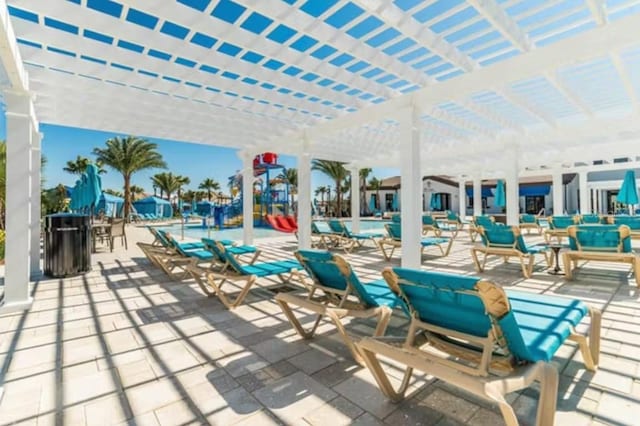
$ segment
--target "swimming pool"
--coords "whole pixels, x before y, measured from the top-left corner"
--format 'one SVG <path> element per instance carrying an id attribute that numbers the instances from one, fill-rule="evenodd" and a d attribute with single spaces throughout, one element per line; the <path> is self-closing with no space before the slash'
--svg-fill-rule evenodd
<path id="1" fill-rule="evenodd" d="M 243 230 L 241 227 L 218 230 L 214 228 L 209 229 L 205 227 L 203 228 L 201 224 L 189 223 L 184 225 L 184 237 L 199 240 L 202 238 L 226 239 L 238 241 L 243 239 Z M 378 220 L 361 220 L 360 225 L 360 233 L 385 233 L 384 224 L 390 222 Z M 270 228 L 254 227 L 254 238 L 258 239 L 267 238 L 283 237 L 289 235 L 284 233 L 276 231 Z M 171 225 L 158 227 L 166 231 L 179 238 L 182 234 L 182 224 L 175 224 Z M 351 231 L 351 220 L 345 220 L 347 226 Z"/>

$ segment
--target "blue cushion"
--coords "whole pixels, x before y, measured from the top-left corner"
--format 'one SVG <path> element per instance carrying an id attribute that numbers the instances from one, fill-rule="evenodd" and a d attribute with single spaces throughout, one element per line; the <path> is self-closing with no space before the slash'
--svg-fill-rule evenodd
<path id="1" fill-rule="evenodd" d="M 263 277 L 278 274 L 290 273 L 294 269 L 302 269 L 302 266 L 297 261 L 289 260 L 282 261 L 268 262 L 241 266 L 242 272 L 246 275 L 255 275 L 259 277 Z"/>
<path id="2" fill-rule="evenodd" d="M 551 220 L 549 221 L 549 225 L 550 229 L 565 229 L 570 226 L 575 224 L 574 217 L 572 216 L 552 216 Z"/>
<path id="3" fill-rule="evenodd" d="M 184 243 L 178 243 L 178 244 L 182 250 L 204 249 L 205 245 L 203 243 L 199 242 L 188 242 Z"/>
<path id="4" fill-rule="evenodd" d="M 634 216 L 614 216 L 613 220 L 616 225 L 626 225 L 632 230 L 640 230 L 640 217 Z"/>
<path id="5" fill-rule="evenodd" d="M 226 247 L 227 252 L 234 255 L 238 255 L 250 253 L 255 253 L 257 250 L 257 248 L 253 246 L 239 245 L 241 246 L 234 246 Z"/>
<path id="6" fill-rule="evenodd" d="M 570 333 L 572 326 L 576 326 L 587 313 L 587 307 L 583 302 L 572 299 L 512 291 L 506 291 L 512 308 L 509 313 L 498 320 L 506 338 L 509 349 L 519 360 L 535 362 L 540 360 L 549 361 Z M 480 278 L 401 268 L 394 268 L 394 272 L 401 278 L 400 286 L 418 317 L 428 323 L 480 337 L 486 337 L 491 329 L 491 321 L 480 298 L 471 293 L 460 293 L 460 289 L 473 291 Z"/>
<path id="7" fill-rule="evenodd" d="M 209 260 L 213 258 L 213 254 L 210 251 L 206 250 L 191 250 L 185 252 L 186 256 L 191 257 L 195 257 L 201 260 Z"/>
<path id="8" fill-rule="evenodd" d="M 578 250 L 578 241 L 584 251 L 601 251 L 616 252 L 621 241 L 618 225 L 578 225 L 576 232 L 576 238 L 569 237 L 569 245 L 572 250 Z M 626 237 L 622 242 L 622 252 L 629 253 L 633 251 L 630 237 Z"/>
<path id="9" fill-rule="evenodd" d="M 431 238 L 422 238 L 421 241 L 421 245 L 424 247 L 445 244 L 449 242 L 449 238 L 445 237 L 433 237 Z"/>

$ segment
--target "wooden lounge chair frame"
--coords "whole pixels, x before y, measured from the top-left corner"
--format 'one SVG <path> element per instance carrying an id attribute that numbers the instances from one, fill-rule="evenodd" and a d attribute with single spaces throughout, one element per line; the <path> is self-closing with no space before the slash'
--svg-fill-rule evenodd
<path id="1" fill-rule="evenodd" d="M 400 286 L 400 280 L 391 268 L 385 268 L 382 274 L 393 291 L 405 300 L 411 312 L 411 322 L 406 339 L 377 337 L 366 337 L 357 343 L 360 353 L 384 395 L 395 403 L 404 399 L 414 369 L 421 371 L 498 405 L 507 426 L 519 425 L 513 409 L 506 399 L 506 394 L 526 388 L 536 381 L 540 383 L 540 394 L 535 425 L 553 425 L 556 410 L 557 390 L 559 380 L 556 368 L 550 363 L 539 361 L 532 363 L 516 364 L 507 347 L 506 337 L 497 320 L 510 312 L 510 301 L 503 289 L 490 281 L 480 280 L 475 284 L 475 291 L 447 289 L 452 292 L 476 296 L 481 300 L 493 326 L 485 338 L 438 326 L 420 320 Z M 587 370 L 595 371 L 599 362 L 600 344 L 601 312 L 594 308 L 587 306 L 591 321 L 589 338 L 572 330 L 567 339 L 578 343 Z M 378 354 L 407 366 L 401 384 L 395 389 L 378 358 Z M 501 349 L 500 355 L 495 351 L 496 347 Z"/>
<path id="2" fill-rule="evenodd" d="M 222 303 L 229 309 L 233 309 L 242 303 L 253 285 L 257 280 L 258 276 L 254 274 L 245 274 L 242 270 L 242 266 L 234 256 L 227 252 L 226 247 L 219 241 L 215 241 L 219 251 L 227 257 L 229 267 L 224 274 L 219 272 L 204 269 L 192 264 L 187 267 L 187 273 L 191 275 L 199 286 L 208 297 L 217 296 Z M 307 283 L 297 269 L 292 269 L 286 277 L 283 273 L 271 274 L 277 275 L 283 284 L 291 282 L 294 278 L 304 286 L 306 287 Z M 223 285 L 228 282 L 237 283 L 241 281 L 246 281 L 239 292 L 233 299 L 222 289 Z"/>
<path id="3" fill-rule="evenodd" d="M 304 251 L 299 251 L 294 254 L 313 281 L 306 296 L 293 293 L 278 293 L 275 299 L 298 334 L 304 339 L 312 339 L 323 317 L 330 319 L 334 324 L 340 336 L 358 364 L 364 365 L 361 357 L 354 342 L 354 338 L 350 335 L 342 322 L 344 318 L 368 318 L 377 317 L 377 323 L 373 336 L 380 336 L 384 335 L 392 314 L 392 308 L 384 306 L 367 307 L 365 303 L 359 298 L 353 282 L 355 275 L 351 267 L 347 261 L 338 255 L 327 252 L 327 255 L 332 257 L 322 263 L 333 263 L 346 283 L 346 288 L 340 289 L 324 285 L 307 264 Z M 317 314 L 316 319 L 310 328 L 305 328 L 299 321 L 290 305 L 298 306 Z"/>
<path id="4" fill-rule="evenodd" d="M 195 264 L 195 259 L 183 256 L 174 250 L 161 246 L 156 246 L 148 243 L 138 242 L 137 245 L 149 260 L 150 262 L 158 267 L 172 279 L 181 280 L 187 277 L 188 273 L 187 269 L 189 265 Z"/>
<path id="5" fill-rule="evenodd" d="M 492 216 L 481 215 L 483 216 L 473 216 L 469 227 L 469 233 L 471 241 L 474 242 L 479 234 L 478 235 L 478 230 L 482 225 L 478 224 L 478 217 L 485 217 L 489 219 L 492 224 L 495 224 L 495 218 Z"/>
<path id="6" fill-rule="evenodd" d="M 338 244 L 342 247 L 345 253 L 350 253 L 355 249 L 363 246 L 366 241 L 372 241 L 375 247 L 379 247 L 379 239 L 383 239 L 381 234 L 378 238 L 373 234 L 370 236 L 363 234 L 354 234 L 348 229 L 345 223 L 340 220 L 332 219 L 327 222 L 331 228 L 335 233 Z M 338 225 L 341 230 L 338 230 Z"/>
<path id="7" fill-rule="evenodd" d="M 630 228 L 626 225 L 620 225 L 617 230 L 619 234 L 619 242 L 618 246 L 608 251 L 603 247 L 592 247 L 581 245 L 577 238 L 578 226 L 571 226 L 567 229 L 569 238 L 573 239 L 577 246 L 577 250 L 570 250 L 562 253 L 563 264 L 565 273 L 565 277 L 568 281 L 573 279 L 573 271 L 578 268 L 578 261 L 582 260 L 589 261 L 597 261 L 627 263 L 631 265 L 635 279 L 637 287 L 640 287 L 640 257 L 634 251 L 628 252 L 623 251 L 623 242 L 625 238 L 631 238 L 631 233 Z"/>
<path id="8" fill-rule="evenodd" d="M 505 231 L 510 230 L 513 234 L 513 243 L 509 244 L 496 244 L 488 240 L 485 228 L 481 226 L 478 229 L 478 233 L 481 237 L 482 243 L 477 244 L 471 248 L 471 253 L 476 271 L 481 272 L 485 270 L 487 259 L 489 255 L 494 255 L 503 257 L 505 263 L 507 263 L 510 257 L 517 257 L 520 262 L 523 274 L 527 278 L 531 278 L 533 271 L 533 267 L 536 253 L 526 253 L 519 249 L 519 241 L 521 234 L 519 227 L 513 226 L 500 228 Z M 553 257 L 548 250 L 538 252 L 543 254 L 548 268 L 553 267 Z M 478 252 L 485 254 L 481 263 L 478 257 Z"/>
<path id="9" fill-rule="evenodd" d="M 525 214 L 521 214 L 519 218 L 519 228 L 522 230 L 527 230 L 527 234 L 530 234 L 532 229 L 536 231 L 538 235 L 542 235 L 543 230 L 539 222 L 539 218 L 535 215 Z M 535 218 L 534 222 L 528 222 L 522 220 L 531 216 Z"/>
<path id="10" fill-rule="evenodd" d="M 457 223 L 453 225 L 449 225 L 447 221 L 447 228 L 442 228 L 438 223 L 437 219 L 432 215 L 423 215 L 422 220 L 422 235 L 426 236 L 430 231 L 434 233 L 435 237 L 442 237 L 443 231 L 447 231 L 451 232 L 451 238 L 456 238 L 459 229 Z M 425 218 L 429 218 L 431 219 L 426 221 L 429 223 L 425 223 Z M 442 218 L 443 222 L 446 218 L 446 216 Z"/>
<path id="11" fill-rule="evenodd" d="M 317 241 L 312 241 L 312 246 L 319 248 L 329 249 L 331 247 L 335 247 L 339 245 L 340 241 L 340 235 L 332 231 L 323 231 L 319 229 L 317 223 L 320 221 L 312 221 L 311 225 L 312 229 L 311 234 L 312 238 L 317 237 Z M 327 222 L 323 221 L 322 222 L 329 226 Z"/>
<path id="12" fill-rule="evenodd" d="M 550 216 L 547 220 L 548 220 L 550 228 L 544 231 L 544 238 L 547 244 L 549 244 L 554 236 L 557 240 L 558 244 L 562 244 L 562 238 L 566 237 L 568 236 L 567 231 L 568 227 L 562 228 L 553 228 L 554 217 Z M 573 224 L 578 225 L 580 220 L 579 216 L 575 215 L 572 218 Z"/>
<path id="13" fill-rule="evenodd" d="M 218 252 L 218 248 L 216 244 L 218 241 L 206 238 L 202 238 L 202 241 L 206 250 L 210 251 L 213 255 L 213 264 L 217 264 L 219 268 L 218 272 L 225 273 L 230 266 L 230 262 L 226 259 Z M 252 252 L 230 253 L 232 255 L 239 261 L 243 260 L 243 256 L 251 256 L 246 262 L 247 265 L 253 265 L 262 252 L 258 249 Z M 228 248 L 232 249 L 236 247 L 235 244 Z M 220 242 L 223 246 L 228 247 L 224 243 Z"/>
<path id="14" fill-rule="evenodd" d="M 385 224 L 385 228 L 388 234 L 388 236 L 378 241 L 378 245 L 386 261 L 390 261 L 396 248 L 400 248 L 402 245 L 402 241 L 394 235 L 396 234 L 392 231 L 393 224 Z M 440 250 L 442 257 L 446 257 L 450 252 L 454 238 L 444 237 L 437 237 L 433 238 L 423 238 L 421 242 L 421 256 L 423 255 L 426 248 L 431 247 L 436 247 Z M 443 247 L 445 239 L 447 242 L 446 247 Z"/>

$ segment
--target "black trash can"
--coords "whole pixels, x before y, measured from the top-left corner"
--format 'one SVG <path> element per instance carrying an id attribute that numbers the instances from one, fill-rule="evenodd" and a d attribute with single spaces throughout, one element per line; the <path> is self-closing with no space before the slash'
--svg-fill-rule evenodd
<path id="1" fill-rule="evenodd" d="M 51 277 L 67 277 L 77 275 L 91 270 L 91 232 L 90 217 L 85 215 L 60 213 L 46 216 L 44 226 L 44 274 Z"/>

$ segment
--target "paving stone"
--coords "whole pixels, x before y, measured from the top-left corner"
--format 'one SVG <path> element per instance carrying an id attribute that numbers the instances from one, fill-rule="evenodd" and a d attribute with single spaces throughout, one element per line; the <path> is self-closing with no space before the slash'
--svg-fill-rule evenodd
<path id="1" fill-rule="evenodd" d="M 84 405 L 86 422 L 87 426 L 94 426 L 118 423 L 124 421 L 132 416 L 125 394 L 116 394 L 107 397 L 92 401 Z M 66 419 L 65 419 L 66 424 L 73 424 Z"/>
<path id="2" fill-rule="evenodd" d="M 268 409 L 273 413 L 282 421 L 289 424 L 299 424 L 305 416 L 309 414 L 337 396 L 335 392 L 317 382 L 302 372 L 298 372 L 274 382 L 254 392 L 254 396 Z"/>
<path id="3" fill-rule="evenodd" d="M 269 362 L 272 363 L 294 356 L 297 354 L 308 350 L 308 346 L 301 342 L 289 343 L 277 338 L 273 338 L 250 347 L 256 353 Z"/>
<path id="4" fill-rule="evenodd" d="M 332 364 L 336 363 L 337 359 L 325 353 L 316 349 L 312 349 L 301 353 L 288 359 L 289 362 L 302 371 L 309 375 L 311 375 L 316 372 L 325 368 Z"/>
<path id="5" fill-rule="evenodd" d="M 202 410 L 210 424 L 218 424 L 223 425 L 236 423 L 251 417 L 263 409 L 256 399 L 243 388 L 238 387 L 219 396 L 211 397 L 204 400 L 197 400 L 197 406 Z"/>
<path id="6" fill-rule="evenodd" d="M 261 369 L 267 366 L 268 362 L 252 352 L 244 351 L 233 355 L 222 358 L 217 362 L 233 377 L 238 377 Z"/>
<path id="7" fill-rule="evenodd" d="M 626 425 L 638 424 L 638 419 L 640 419 L 640 405 L 634 400 L 625 395 L 620 395 L 620 396 L 608 393 L 604 393 L 600 401 L 597 410 L 597 418 L 602 421 Z"/>
<path id="8" fill-rule="evenodd" d="M 308 423 L 315 426 L 333 426 L 348 425 L 352 423 L 354 419 L 362 414 L 364 410 L 342 397 L 338 396 L 338 397 L 328 402 L 304 417 L 304 420 Z"/>
<path id="9" fill-rule="evenodd" d="M 383 419 L 396 409 L 397 405 L 390 402 L 378 388 L 368 370 L 361 370 L 332 388 L 343 396 L 380 419 Z M 395 387 L 399 383 L 394 383 Z"/>

